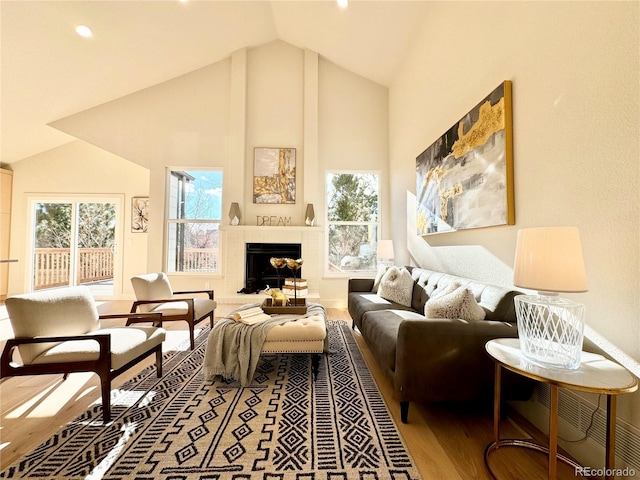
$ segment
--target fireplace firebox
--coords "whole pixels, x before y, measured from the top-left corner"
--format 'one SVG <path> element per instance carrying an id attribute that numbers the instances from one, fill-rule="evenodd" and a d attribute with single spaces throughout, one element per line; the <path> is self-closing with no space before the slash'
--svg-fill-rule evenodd
<path id="1" fill-rule="evenodd" d="M 280 257 L 297 259 L 301 257 L 301 244 L 283 243 L 245 243 L 246 256 L 245 287 L 242 291 L 244 293 L 256 293 L 266 288 L 267 285 L 273 288 L 281 288 L 284 282 L 285 277 L 291 277 L 293 273 L 286 267 L 281 270 L 279 276 L 275 268 L 271 265 L 270 260 L 273 257 Z M 297 271 L 297 278 L 302 278 L 302 268 Z"/>

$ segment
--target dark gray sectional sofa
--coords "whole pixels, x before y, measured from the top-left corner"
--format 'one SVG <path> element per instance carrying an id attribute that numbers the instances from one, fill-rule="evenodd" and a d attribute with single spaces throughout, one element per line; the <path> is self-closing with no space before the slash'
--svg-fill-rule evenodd
<path id="1" fill-rule="evenodd" d="M 407 267 L 414 280 L 411 307 L 385 300 L 372 291 L 374 279 L 350 278 L 348 285 L 348 309 L 353 321 L 353 326 L 358 328 L 376 360 L 393 386 L 400 402 L 402 422 L 408 422 L 409 401 L 435 402 L 453 402 L 486 401 L 489 405 L 493 398 L 494 364 L 485 350 L 485 343 L 491 339 L 505 337 L 518 337 L 513 298 L 520 293 L 507 288 L 490 285 L 473 280 L 415 267 Z M 433 292 L 455 280 L 467 287 L 473 294 L 478 304 L 486 311 L 485 320 L 468 322 L 459 319 L 427 318 L 423 315 L 425 303 Z M 533 383 L 512 374 L 503 376 L 503 392 L 508 399 L 526 399 L 532 394 Z"/>

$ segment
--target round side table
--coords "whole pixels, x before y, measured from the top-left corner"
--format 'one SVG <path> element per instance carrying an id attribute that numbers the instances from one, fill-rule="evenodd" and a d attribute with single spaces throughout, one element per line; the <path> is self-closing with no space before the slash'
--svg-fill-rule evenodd
<path id="1" fill-rule="evenodd" d="M 574 390 L 607 395 L 605 463 L 606 479 L 612 478 L 615 461 L 615 437 L 616 395 L 633 392 L 638 388 L 637 378 L 623 367 L 597 354 L 583 352 L 580 367 L 574 370 L 544 367 L 525 358 L 519 347 L 519 340 L 515 338 L 490 340 L 484 347 L 495 362 L 494 407 L 494 441 L 488 445 L 485 451 L 485 464 L 492 477 L 496 478 L 490 468 L 489 457 L 491 453 L 501 447 L 509 446 L 529 448 L 549 454 L 548 479 L 555 480 L 557 476 L 557 459 L 578 469 L 583 467 L 572 459 L 558 453 L 557 437 L 558 423 L 558 388 L 562 387 Z M 510 439 L 500 439 L 499 423 L 500 417 L 501 373 L 503 367 L 519 375 L 550 385 L 549 447 L 528 440 Z"/>

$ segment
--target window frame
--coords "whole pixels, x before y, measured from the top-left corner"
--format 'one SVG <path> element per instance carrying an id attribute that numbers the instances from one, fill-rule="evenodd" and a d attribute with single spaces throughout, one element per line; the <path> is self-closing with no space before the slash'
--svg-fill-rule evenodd
<path id="1" fill-rule="evenodd" d="M 324 218 L 325 222 L 324 249 L 324 276 L 332 278 L 349 278 L 355 275 L 364 277 L 369 276 L 375 276 L 377 269 L 377 252 L 373 251 L 376 258 L 375 264 L 369 270 L 362 270 L 358 269 L 342 271 L 343 272 L 330 270 L 330 237 L 330 233 L 332 225 L 359 225 L 374 226 L 376 230 L 375 246 L 380 241 L 382 225 L 381 222 L 381 207 L 382 203 L 381 192 L 381 170 L 352 169 L 327 169 L 324 174 L 325 192 L 324 190 L 325 202 L 325 207 Z M 343 175 L 341 174 L 360 175 L 375 175 L 377 179 L 377 192 L 378 202 L 377 220 L 365 222 L 361 221 L 333 221 L 329 220 L 329 175 Z"/>
<path id="2" fill-rule="evenodd" d="M 222 277 L 223 271 L 222 259 L 223 245 L 222 224 L 223 226 L 223 214 L 222 207 L 224 204 L 224 168 L 212 166 L 202 167 L 166 166 L 165 181 L 164 237 L 163 262 L 164 271 L 173 276 L 195 276 Z M 174 172 L 191 172 L 193 171 L 204 172 L 208 171 L 213 172 L 219 172 L 222 176 L 220 187 L 221 191 L 220 198 L 220 203 L 221 207 L 219 219 L 206 219 L 170 218 L 171 210 L 171 197 L 172 191 L 171 180 Z M 199 271 L 195 270 L 187 271 L 169 270 L 169 249 L 172 248 L 169 236 L 171 231 L 171 225 L 175 224 L 198 224 L 217 225 L 218 239 L 218 250 L 217 269 L 212 271 Z"/>

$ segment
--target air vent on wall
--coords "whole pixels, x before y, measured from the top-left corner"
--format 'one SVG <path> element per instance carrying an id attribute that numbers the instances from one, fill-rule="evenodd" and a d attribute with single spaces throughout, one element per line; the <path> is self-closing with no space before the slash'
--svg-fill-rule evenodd
<path id="1" fill-rule="evenodd" d="M 600 400 L 602 407 L 594 413 L 598 406 L 568 390 L 559 389 L 559 417 L 569 425 L 575 428 L 577 433 L 586 434 L 588 429 L 588 438 L 601 447 L 603 454 L 606 436 L 606 412 L 605 399 Z M 615 453 L 617 458 L 623 461 L 627 466 L 640 472 L 640 430 L 628 423 L 618 419 L 616 425 Z M 535 396 L 536 401 L 546 409 L 550 408 L 550 389 L 548 385 L 538 383 L 536 387 Z"/>

